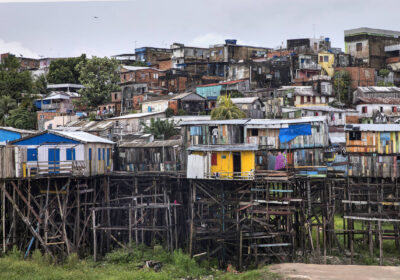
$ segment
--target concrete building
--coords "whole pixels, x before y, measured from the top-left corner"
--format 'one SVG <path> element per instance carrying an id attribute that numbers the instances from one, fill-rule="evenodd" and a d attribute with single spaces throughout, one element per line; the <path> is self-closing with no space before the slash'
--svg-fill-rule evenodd
<path id="1" fill-rule="evenodd" d="M 257 97 L 244 97 L 242 98 L 232 98 L 231 101 L 236 105 L 240 108 L 239 109 L 246 113 L 246 117 L 248 118 L 257 119 L 263 119 L 265 116 L 265 106 L 261 99 Z"/>
<path id="2" fill-rule="evenodd" d="M 345 52 L 356 58 L 362 59 L 364 65 L 377 69 L 385 68 L 386 53 L 385 55 L 385 46 L 393 45 L 400 43 L 400 31 L 396 31 L 361 27 L 362 28 L 350 29 L 344 31 L 345 43 Z"/>

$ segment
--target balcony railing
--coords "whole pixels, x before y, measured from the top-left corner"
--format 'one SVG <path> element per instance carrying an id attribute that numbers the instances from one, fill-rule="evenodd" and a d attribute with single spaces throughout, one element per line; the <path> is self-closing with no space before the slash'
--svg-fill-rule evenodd
<path id="1" fill-rule="evenodd" d="M 33 177 L 38 175 L 49 174 L 65 174 L 82 175 L 86 167 L 85 161 L 80 161 L 74 160 L 76 161 L 44 161 L 22 162 L 22 171 L 23 177 Z"/>
<path id="2" fill-rule="evenodd" d="M 321 65 L 317 64 L 310 64 L 304 63 L 300 63 L 300 67 L 299 67 L 300 69 L 313 70 L 321 70 Z"/>
<path id="3" fill-rule="evenodd" d="M 59 109 L 60 109 L 61 105 L 60 103 L 55 103 L 51 104 L 42 104 L 41 108 L 44 110 Z"/>

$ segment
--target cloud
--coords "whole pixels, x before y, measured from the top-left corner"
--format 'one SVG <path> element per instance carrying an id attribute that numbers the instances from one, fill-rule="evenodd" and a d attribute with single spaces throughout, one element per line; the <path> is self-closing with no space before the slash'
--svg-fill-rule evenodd
<path id="1" fill-rule="evenodd" d="M 19 42 L 11 41 L 12 42 L 7 42 L 1 39 L 0 40 L 0 53 L 5 53 L 9 52 L 17 56 L 23 55 L 21 56 L 32 58 L 39 58 L 38 54 L 25 47 Z"/>
<path id="2" fill-rule="evenodd" d="M 0 3 L 45 3 L 64 2 L 117 2 L 128 1 L 126 0 L 0 0 Z"/>
<path id="3" fill-rule="evenodd" d="M 210 45 L 219 44 L 224 44 L 226 39 L 237 39 L 237 43 L 241 45 L 259 46 L 259 44 L 258 43 L 254 41 L 250 41 L 242 40 L 233 36 L 215 33 L 211 32 L 212 33 L 207 33 L 196 37 L 190 41 L 190 45 L 201 47 L 209 47 Z"/>

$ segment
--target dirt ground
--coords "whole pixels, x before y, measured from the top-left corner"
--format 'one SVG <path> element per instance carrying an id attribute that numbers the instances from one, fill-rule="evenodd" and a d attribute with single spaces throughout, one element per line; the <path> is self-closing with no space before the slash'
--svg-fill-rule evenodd
<path id="1" fill-rule="evenodd" d="M 284 263 L 270 266 L 269 271 L 275 273 L 282 275 L 284 279 L 297 280 L 314 280 L 318 279 L 329 280 L 337 279 L 350 280 L 360 279 L 364 280 L 379 279 L 389 280 L 400 279 L 400 267 L 392 266 L 374 266 L 352 265 L 325 265 L 313 264 L 291 263 Z"/>

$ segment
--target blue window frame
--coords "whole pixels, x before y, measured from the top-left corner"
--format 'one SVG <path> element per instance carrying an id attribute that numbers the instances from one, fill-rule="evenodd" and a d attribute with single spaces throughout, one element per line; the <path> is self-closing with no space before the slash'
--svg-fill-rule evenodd
<path id="1" fill-rule="evenodd" d="M 108 147 L 107 152 L 107 166 L 111 165 L 110 164 L 110 150 Z"/>
<path id="2" fill-rule="evenodd" d="M 37 161 L 38 159 L 38 152 L 36 148 L 28 148 L 27 151 L 27 159 L 28 163 L 30 161 Z"/>
<path id="3" fill-rule="evenodd" d="M 104 147 L 102 152 L 103 152 L 102 156 L 103 154 L 103 160 L 105 160 L 105 149 Z"/>
<path id="4" fill-rule="evenodd" d="M 101 148 L 98 148 L 98 160 L 101 160 Z"/>
<path id="5" fill-rule="evenodd" d="M 89 148 L 89 160 L 92 160 L 92 148 Z"/>
<path id="6" fill-rule="evenodd" d="M 66 151 L 66 159 L 67 161 L 76 160 L 75 153 L 75 149 L 73 148 L 67 148 Z"/>

